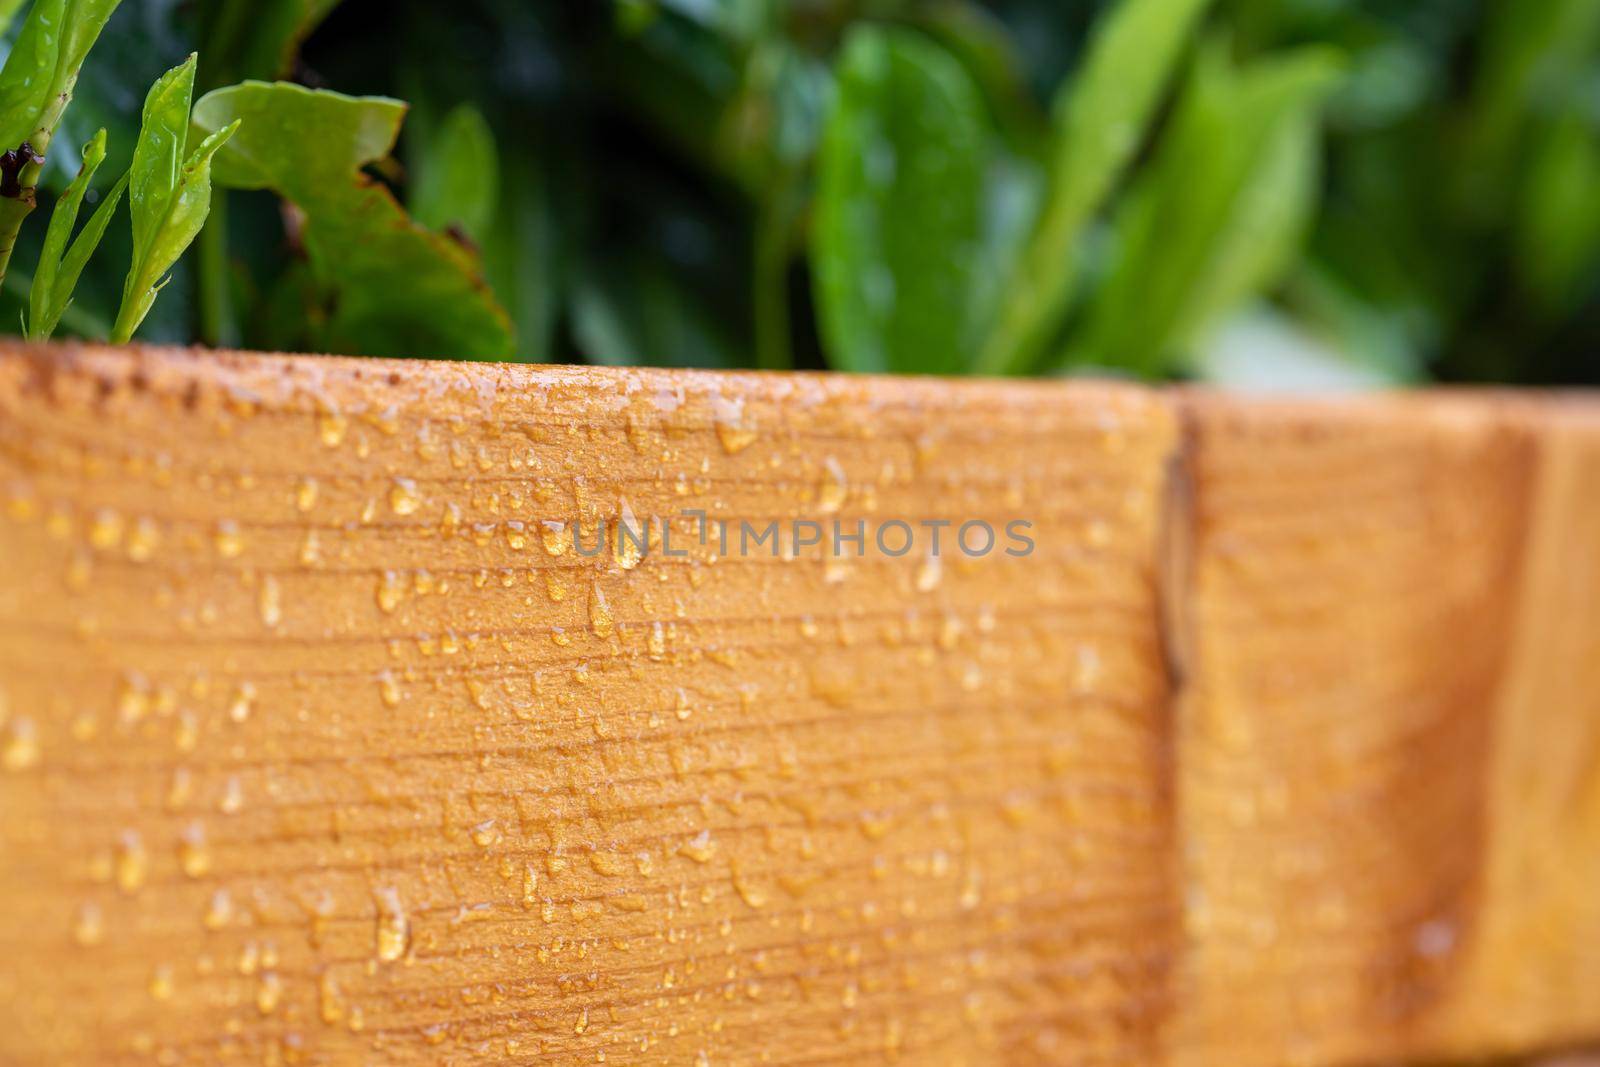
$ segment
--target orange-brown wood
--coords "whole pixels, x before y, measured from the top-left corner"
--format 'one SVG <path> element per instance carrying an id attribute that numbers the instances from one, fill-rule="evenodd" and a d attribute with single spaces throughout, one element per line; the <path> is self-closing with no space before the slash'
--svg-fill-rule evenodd
<path id="1" fill-rule="evenodd" d="M 1527 488 L 1536 468 L 1532 434 L 1493 403 L 1448 397 L 1313 404 L 1243 402 L 1205 395 L 1188 404 L 1188 579 L 1180 596 L 1187 671 L 1177 718 L 1186 937 L 1175 1059 L 1186 1064 L 1366 1063 L 1434 1051 L 1420 1033 L 1450 998 L 1483 905 L 1482 864 L 1491 830 L 1487 783 L 1496 692 L 1505 673 L 1528 516 Z"/>
<path id="2" fill-rule="evenodd" d="M 1589 401 L 1453 395 L 1293 405 L 1093 384 L 993 383 L 389 362 L 60 347 L 0 353 L 0 1064 L 801 1062 L 1330 1065 L 1513 1052 L 1600 1037 L 1600 561 L 1600 418 Z M 793 543 L 715 558 L 683 511 L 739 521 L 1031 520 L 1031 556 L 942 554 L 835 559 Z M 675 549 L 581 555 L 570 535 L 619 518 L 672 517 Z"/>

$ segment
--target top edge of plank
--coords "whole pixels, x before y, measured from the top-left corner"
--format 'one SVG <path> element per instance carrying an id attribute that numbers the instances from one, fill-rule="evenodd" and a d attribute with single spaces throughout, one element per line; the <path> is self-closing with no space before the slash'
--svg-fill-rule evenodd
<path id="1" fill-rule="evenodd" d="M 42 344 L 0 343 L 0 388 L 26 391 L 64 376 L 99 380 L 107 387 L 129 387 L 167 394 L 209 385 L 261 402 L 282 402 L 295 398 L 340 400 L 359 394 L 375 398 L 392 391 L 412 399 L 453 397 L 491 407 L 501 394 L 570 389 L 624 398 L 651 391 L 676 390 L 692 394 L 756 394 L 798 404 L 894 402 L 936 408 L 968 403 L 1026 407 L 1066 402 L 1132 408 L 1161 406 L 1157 391 L 1136 383 L 1101 380 L 1002 380 L 842 374 L 828 371 L 787 372 L 455 361 L 272 353 L 157 346 L 60 343 Z"/>
<path id="2" fill-rule="evenodd" d="M 1075 406 L 1103 404 L 1120 409 L 1159 408 L 1207 411 L 1221 417 L 1358 418 L 1422 412 L 1444 419 L 1494 411 L 1585 422 L 1600 419 L 1600 390 L 1589 388 L 1525 388 L 1461 385 L 1307 393 L 1288 390 L 1242 390 L 1191 384 L 1158 385 L 1107 378 L 1004 379 L 858 374 L 829 371 L 765 371 L 408 359 L 133 344 L 122 346 L 83 342 L 32 343 L 0 340 L 0 389 L 32 392 L 64 377 L 96 381 L 104 389 L 124 387 L 161 393 L 183 393 L 210 386 L 244 400 L 279 404 L 296 399 L 326 404 L 345 403 L 359 396 L 375 400 L 392 391 L 411 399 L 455 396 L 491 406 L 501 392 L 571 389 L 623 398 L 659 389 L 716 395 L 756 394 L 796 404 L 842 402 L 870 404 L 889 401 L 936 408 L 976 403 L 1029 407 L 1067 402 Z"/>

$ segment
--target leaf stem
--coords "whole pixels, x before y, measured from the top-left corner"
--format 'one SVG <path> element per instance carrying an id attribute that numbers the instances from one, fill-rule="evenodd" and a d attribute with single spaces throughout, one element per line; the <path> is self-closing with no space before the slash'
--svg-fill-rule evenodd
<path id="1" fill-rule="evenodd" d="M 19 232 L 23 221 L 34 207 L 31 189 L 28 196 L 16 198 L 0 198 L 0 282 L 4 281 Z"/>

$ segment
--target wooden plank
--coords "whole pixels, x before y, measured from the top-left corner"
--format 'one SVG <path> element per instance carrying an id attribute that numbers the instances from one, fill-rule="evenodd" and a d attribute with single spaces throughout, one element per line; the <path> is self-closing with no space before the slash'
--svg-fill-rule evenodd
<path id="1" fill-rule="evenodd" d="M 1453 394 L 1316 403 L 1242 401 L 1204 393 L 1185 400 L 1187 508 L 1179 645 L 1186 651 L 1178 712 L 1179 819 L 1186 925 L 1169 1045 L 1173 1062 L 1195 1064 L 1376 1063 L 1484 1056 L 1595 1043 L 1600 1023 L 1600 693 L 1600 416 L 1592 399 Z"/>
<path id="2" fill-rule="evenodd" d="M 1483 901 L 1480 874 L 1490 830 L 1486 788 L 1495 693 L 1505 671 L 1534 463 L 1529 434 L 1491 402 L 1443 397 L 1313 404 L 1247 402 L 1202 395 L 1190 405 L 1188 463 L 1193 489 L 1184 643 L 1190 665 L 1179 715 L 1179 786 L 1188 941 L 1175 1046 L 1180 1062 L 1249 1064 L 1386 1062 L 1432 1050 L 1422 1033 L 1450 993 Z"/>
<path id="3" fill-rule="evenodd" d="M 1 777 L 0 1003 L 14 1005 L 0 1052 L 22 1062 L 500 1062 L 509 1060 L 718 1062 L 1153 1055 L 1174 924 L 1163 723 L 1167 706 L 1151 572 L 1162 477 L 1176 422 L 1156 398 L 1128 387 L 991 385 L 305 360 L 285 362 L 86 350 L 12 354 L 2 363 L 6 520 L 0 598 L 14 771 Z M 717 518 L 1032 518 L 1039 551 L 1029 559 L 750 557 L 707 562 L 690 529 L 673 531 L 699 560 L 581 558 L 538 524 L 617 516 L 624 504 L 639 518 L 701 507 Z"/>
<path id="4" fill-rule="evenodd" d="M 1595 404 L 1550 400 L 1521 407 L 1517 418 L 1534 436 L 1539 469 L 1530 486 L 1530 520 L 1504 673 L 1495 694 L 1488 773 L 1486 848 L 1479 877 L 1484 901 L 1462 954 L 1462 982 L 1432 1028 L 1439 1049 L 1463 1055 L 1478 1047 L 1521 1048 L 1547 1044 L 1595 1047 L 1600 1025 L 1600 746 L 1600 429 Z"/>
<path id="5" fill-rule="evenodd" d="M 1522 1051 L 1598 1038 L 1600 748 L 1600 426 L 1591 402 L 1477 395 L 1286 405 L 1095 384 L 997 383 L 429 364 L 60 347 L 0 353 L 0 1063 L 948 1062 L 953 1063 L 1325 1064 Z M 738 556 L 738 521 L 1032 520 L 1029 557 L 915 551 L 830 561 L 814 548 Z M 577 553 L 568 536 L 621 516 L 678 516 L 671 536 L 690 556 Z M 733 523 L 733 551 L 700 544 L 687 508 Z"/>

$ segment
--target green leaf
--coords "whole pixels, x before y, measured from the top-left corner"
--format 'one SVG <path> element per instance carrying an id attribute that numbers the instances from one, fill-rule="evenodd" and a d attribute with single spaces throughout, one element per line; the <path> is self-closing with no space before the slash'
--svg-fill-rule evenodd
<path id="1" fill-rule="evenodd" d="M 1012 274 L 1030 239 L 1032 226 L 1045 195 L 1046 175 L 1030 160 L 1000 150 L 987 170 L 984 206 L 983 237 L 977 256 L 970 295 L 972 323 L 980 332 L 980 346 L 986 325 L 994 323 L 999 311 L 1014 292 Z"/>
<path id="2" fill-rule="evenodd" d="M 197 57 L 192 53 L 184 62 L 161 76 L 148 92 L 143 106 L 141 129 L 130 172 L 130 206 L 133 223 L 134 264 L 147 260 L 154 241 L 166 221 L 183 176 L 190 109 Z"/>
<path id="3" fill-rule="evenodd" d="M 238 120 L 206 137 L 182 168 L 160 215 L 152 214 L 155 204 L 148 200 L 141 206 L 134 191 L 129 197 L 135 221 L 135 256 L 124 288 L 123 299 L 112 334 L 114 344 L 129 341 L 150 310 L 169 271 L 202 228 L 211 205 L 211 159 L 240 127 Z M 145 217 L 145 241 L 140 243 L 140 215 Z M 136 151 L 133 174 L 137 177 L 141 160 Z M 159 151 L 159 138 L 151 142 Z"/>
<path id="4" fill-rule="evenodd" d="M 250 36 L 252 47 L 245 57 L 241 69 L 242 76 L 281 76 L 289 73 L 296 52 L 303 41 L 338 5 L 342 0 L 275 0 L 273 18 L 269 24 L 262 16 L 260 6 L 252 5 L 255 15 Z"/>
<path id="5" fill-rule="evenodd" d="M 340 0 L 215 0 L 200 7 L 200 36 L 206 85 L 215 85 L 251 78 L 275 78 L 289 75 L 298 47 L 338 4 Z"/>
<path id="6" fill-rule="evenodd" d="M 102 128 L 83 149 L 82 164 L 77 175 L 55 204 L 30 290 L 28 320 L 26 334 L 29 340 L 43 340 L 49 338 L 60 316 L 52 316 L 51 311 L 56 302 L 56 283 L 61 262 L 74 229 L 83 199 L 96 171 L 103 162 L 106 154 L 106 131 Z"/>
<path id="7" fill-rule="evenodd" d="M 1475 98 L 1474 134 L 1480 154 L 1511 148 L 1513 136 L 1528 113 L 1564 103 L 1582 79 L 1592 77 L 1595 48 L 1600 45 L 1600 5 L 1591 0 L 1498 0 L 1490 5 L 1473 94 Z"/>
<path id="8" fill-rule="evenodd" d="M 246 121 L 239 134 L 216 158 L 215 177 L 221 186 L 271 190 L 293 203 L 305 216 L 302 238 L 315 278 L 333 297 L 317 339 L 327 350 L 370 354 L 504 359 L 514 352 L 510 321 L 483 281 L 478 256 L 457 242 L 432 232 L 408 217 L 387 188 L 365 177 L 360 168 L 389 156 L 406 110 L 402 102 L 380 97 L 359 98 L 282 83 L 247 82 L 208 93 L 195 106 L 194 121 L 200 129 L 216 131 L 241 118 Z"/>
<path id="9" fill-rule="evenodd" d="M 1203 55 L 1156 160 L 1132 190 L 1116 221 L 1116 260 L 1071 356 L 1077 361 L 1153 374 L 1167 368 L 1166 360 L 1221 315 L 1274 280 L 1297 247 L 1316 193 L 1316 107 L 1335 84 L 1339 65 L 1325 49 L 1306 49 L 1262 60 L 1235 72 L 1216 51 Z"/>
<path id="10" fill-rule="evenodd" d="M 219 185 L 243 189 L 273 189 L 294 202 L 318 200 L 319 187 L 335 183 L 356 185 L 360 167 L 388 158 L 407 110 L 404 102 L 382 97 L 356 97 L 284 83 L 247 82 L 209 92 L 194 106 L 193 123 L 204 131 L 214 131 L 238 118 L 249 118 L 249 130 L 215 160 L 215 177 Z"/>
<path id="11" fill-rule="evenodd" d="M 29 140 L 42 153 L 69 101 L 84 59 L 120 0 L 37 0 L 29 12 L 0 73 L 0 144 L 9 149 Z"/>
<path id="12" fill-rule="evenodd" d="M 411 168 L 413 178 L 408 205 L 414 220 L 439 231 L 455 227 L 475 242 L 482 242 L 496 211 L 500 182 L 500 163 L 493 133 L 480 111 L 465 103 L 450 111 L 427 144 L 417 154 Z"/>
<path id="13" fill-rule="evenodd" d="M 1218 234 L 1205 270 L 1192 284 L 1183 315 L 1173 328 L 1176 338 L 1189 339 L 1277 279 L 1292 262 L 1305 239 L 1315 204 L 1320 167 L 1317 115 L 1308 109 L 1287 116 L 1263 147 L 1263 155 L 1239 192 L 1228 225 Z"/>
<path id="14" fill-rule="evenodd" d="M 838 64 L 836 95 L 826 121 L 820 156 L 813 261 L 822 332 L 830 359 L 839 368 L 858 371 L 956 373 L 966 366 L 974 333 L 970 299 L 982 236 L 984 172 L 988 164 L 990 134 L 980 96 L 961 64 L 928 40 L 910 31 L 865 27 L 851 33 Z"/>
<path id="15" fill-rule="evenodd" d="M 1600 263 L 1600 169 L 1600 132 L 1580 107 L 1575 107 L 1540 130 L 1526 162 L 1515 223 L 1515 265 L 1521 287 L 1538 310 L 1551 318 L 1571 311 L 1584 292 L 1582 284 Z"/>
<path id="16" fill-rule="evenodd" d="M 56 301 L 51 310 L 50 323 L 52 330 L 70 305 L 73 291 L 88 261 L 99 245 L 127 187 L 129 177 L 125 172 L 101 201 L 63 258 L 55 285 Z"/>
<path id="17" fill-rule="evenodd" d="M 1455 188 L 1455 214 L 1484 230 L 1499 229 L 1514 211 L 1521 160 L 1531 147 L 1526 141 L 1550 115 L 1559 113 L 1570 99 L 1592 85 L 1596 49 L 1600 47 L 1600 5 L 1591 0 L 1497 0 L 1487 6 L 1482 41 L 1471 91 L 1471 106 L 1454 172 L 1448 176 Z"/>
<path id="18" fill-rule="evenodd" d="M 916 27 L 928 34 L 961 63 L 978 86 L 1004 140 L 1013 150 L 1031 157 L 1041 157 L 1049 131 L 1047 117 L 1027 79 L 1028 66 L 1023 57 L 1022 41 L 1010 32 L 1005 20 L 997 13 L 969 0 L 921 0 L 906 12 Z"/>
<path id="19" fill-rule="evenodd" d="M 0 0 L 0 36 L 4 35 L 11 25 L 17 11 L 25 0 Z"/>
<path id="20" fill-rule="evenodd" d="M 1051 175 L 1047 198 L 1024 255 L 1010 274 L 1007 299 L 978 362 L 984 373 L 1014 373 L 1029 370 L 1060 327 L 1072 298 L 1081 235 L 1139 146 L 1191 32 L 1210 0 L 1122 0 L 1096 29 L 1081 71 L 1059 90 L 1054 107 Z"/>
<path id="21" fill-rule="evenodd" d="M 50 338 L 65 312 L 84 267 L 101 240 L 129 179 L 124 175 L 104 197 L 79 236 L 67 247 L 83 201 L 95 173 L 106 156 L 106 131 L 102 128 L 83 150 L 83 164 L 77 176 L 58 200 L 53 211 L 30 292 L 30 310 L 26 333 L 29 340 L 40 341 Z"/>

